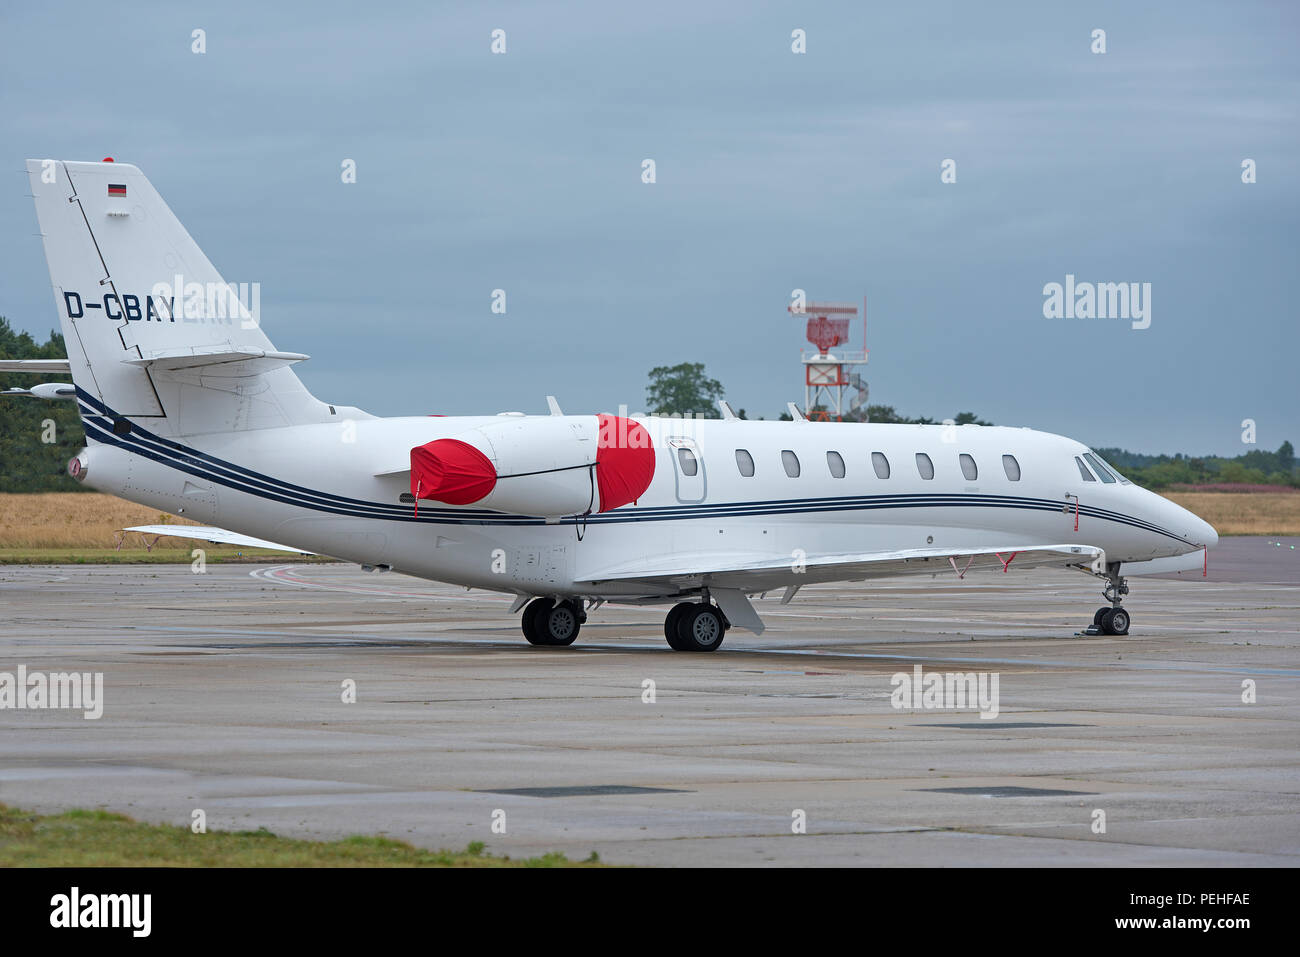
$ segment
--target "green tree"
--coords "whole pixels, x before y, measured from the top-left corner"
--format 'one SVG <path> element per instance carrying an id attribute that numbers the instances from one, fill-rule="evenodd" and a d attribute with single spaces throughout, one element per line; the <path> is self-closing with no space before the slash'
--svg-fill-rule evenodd
<path id="1" fill-rule="evenodd" d="M 724 388 L 720 382 L 707 376 L 703 363 L 681 363 L 674 366 L 660 366 L 650 370 L 647 391 L 647 403 L 651 413 L 663 415 L 701 413 L 708 417 L 717 417 L 716 401 L 724 397 Z"/>
<path id="2" fill-rule="evenodd" d="M 1290 441 L 1284 441 L 1276 453 L 1280 470 L 1289 478 L 1293 475 L 1296 466 L 1294 448 Z"/>

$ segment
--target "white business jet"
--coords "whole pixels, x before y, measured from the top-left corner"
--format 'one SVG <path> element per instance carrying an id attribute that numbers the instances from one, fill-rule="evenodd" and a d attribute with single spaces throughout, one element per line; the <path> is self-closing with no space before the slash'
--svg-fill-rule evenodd
<path id="1" fill-rule="evenodd" d="M 152 531 L 240 544 L 281 546 L 443 582 L 513 594 L 526 640 L 541 647 L 571 645 L 591 608 L 605 602 L 672 605 L 664 624 L 668 645 L 679 651 L 715 651 L 732 625 L 763 632 L 750 597 L 776 591 L 788 603 L 803 584 L 922 574 L 1013 573 L 1040 566 L 1076 569 L 1103 579 L 1106 601 L 1085 633 L 1127 634 L 1126 576 L 1199 567 L 1217 532 L 1194 514 L 1128 481 L 1079 441 L 1028 429 L 807 422 L 797 411 L 792 422 L 741 421 L 722 403 L 722 419 L 563 414 L 552 397 L 549 416 L 382 417 L 316 400 L 291 369 L 307 355 L 277 350 L 235 287 L 229 287 L 138 168 L 120 163 L 36 161 L 28 169 L 68 359 L 0 362 L 0 371 L 70 372 L 88 444 L 68 465 L 73 478 L 99 490 L 211 526 L 157 526 Z M 26 391 L 45 398 L 66 397 L 67 387 L 44 383 Z"/>

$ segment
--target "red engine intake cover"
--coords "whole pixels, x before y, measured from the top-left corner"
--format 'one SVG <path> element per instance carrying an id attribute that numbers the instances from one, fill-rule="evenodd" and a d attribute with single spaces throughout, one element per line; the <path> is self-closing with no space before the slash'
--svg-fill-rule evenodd
<path id="1" fill-rule="evenodd" d="M 655 455 L 649 434 L 640 424 L 626 417 L 600 414 L 596 475 L 601 513 L 637 500 L 649 487 L 655 471 Z"/>
<path id="2" fill-rule="evenodd" d="M 455 505 L 467 505 L 480 500 L 489 494 L 496 485 L 497 475 L 492 462 L 478 448 L 457 439 L 442 438 L 411 449 L 411 492 L 418 499 L 429 499 Z"/>

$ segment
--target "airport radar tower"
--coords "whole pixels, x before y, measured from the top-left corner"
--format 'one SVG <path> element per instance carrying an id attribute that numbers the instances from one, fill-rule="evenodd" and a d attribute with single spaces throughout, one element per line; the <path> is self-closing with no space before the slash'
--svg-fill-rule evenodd
<path id="1" fill-rule="evenodd" d="M 856 303 L 797 301 L 786 309 L 797 318 L 806 318 L 806 337 L 816 350 L 801 349 L 801 361 L 805 369 L 805 395 L 804 414 L 809 420 L 843 421 L 846 411 L 852 419 L 865 421 L 868 390 L 866 381 L 854 370 L 867 362 L 865 304 L 865 296 L 862 307 L 863 325 L 863 348 L 859 351 L 839 348 L 848 343 L 849 325 L 859 312 Z M 845 407 L 846 392 L 850 393 L 847 411 Z"/>

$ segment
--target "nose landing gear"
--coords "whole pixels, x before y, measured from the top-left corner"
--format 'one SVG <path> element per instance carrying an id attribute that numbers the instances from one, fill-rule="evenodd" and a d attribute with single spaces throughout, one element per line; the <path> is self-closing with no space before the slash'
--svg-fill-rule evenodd
<path id="1" fill-rule="evenodd" d="M 1106 564 L 1105 577 L 1108 583 L 1103 590 L 1103 597 L 1112 604 L 1097 609 L 1091 626 L 1085 629 L 1082 634 L 1091 636 L 1100 634 L 1118 636 L 1122 636 L 1128 633 L 1131 620 L 1129 613 L 1121 607 L 1122 598 L 1129 593 L 1127 580 L 1119 575 L 1120 563 L 1115 562 Z"/>

